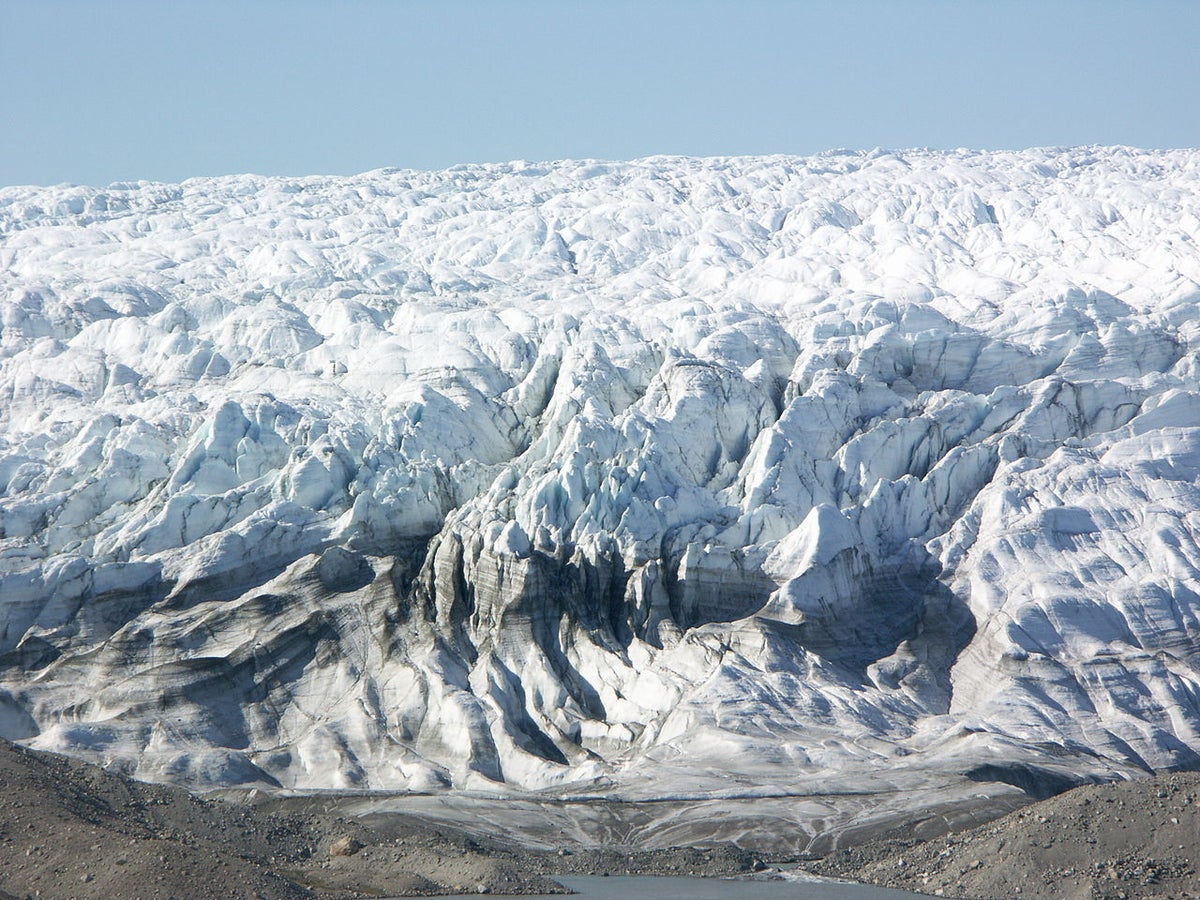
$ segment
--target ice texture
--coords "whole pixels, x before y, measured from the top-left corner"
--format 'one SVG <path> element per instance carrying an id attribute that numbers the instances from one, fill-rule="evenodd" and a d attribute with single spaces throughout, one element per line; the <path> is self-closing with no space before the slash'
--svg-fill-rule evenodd
<path id="1" fill-rule="evenodd" d="M 184 784 L 473 791 L 678 798 L 910 790 L 1010 770 L 1111 778 L 1200 763 L 1200 152 L 1088 148 L 1000 153 L 921 152 L 464 166 L 438 172 L 384 170 L 353 177 L 233 177 L 89 187 L 0 189 L 0 735 Z"/>

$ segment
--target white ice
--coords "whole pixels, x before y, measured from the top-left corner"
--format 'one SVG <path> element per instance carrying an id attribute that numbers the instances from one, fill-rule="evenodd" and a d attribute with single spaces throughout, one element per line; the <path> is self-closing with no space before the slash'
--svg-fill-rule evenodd
<path id="1" fill-rule="evenodd" d="M 1200 152 L 1093 148 L 1005 153 L 927 152 L 470 166 L 432 173 L 385 170 L 347 178 L 231 178 L 0 192 L 0 735 L 196 786 L 266 782 L 300 788 L 525 789 L 634 796 L 738 796 L 811 788 L 913 788 L 1016 765 L 1104 778 L 1200 762 L 1200 251 Z"/>

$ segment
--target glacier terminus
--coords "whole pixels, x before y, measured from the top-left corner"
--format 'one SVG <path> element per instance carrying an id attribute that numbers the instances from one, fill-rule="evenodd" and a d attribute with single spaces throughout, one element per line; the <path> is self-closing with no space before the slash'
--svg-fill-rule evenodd
<path id="1" fill-rule="evenodd" d="M 257 177 L 0 189 L 0 736 L 189 787 L 359 791 L 413 797 L 450 818 L 471 797 L 521 808 L 580 798 L 724 805 L 699 820 L 654 821 L 656 839 L 754 834 L 751 809 L 795 824 L 795 848 L 837 841 L 867 821 L 899 822 L 1075 784 L 1200 765 L 1200 152 L 1094 147 L 1007 152 L 833 152 L 816 156 L 466 165 L 438 172 L 380 170 L 353 177 Z"/>

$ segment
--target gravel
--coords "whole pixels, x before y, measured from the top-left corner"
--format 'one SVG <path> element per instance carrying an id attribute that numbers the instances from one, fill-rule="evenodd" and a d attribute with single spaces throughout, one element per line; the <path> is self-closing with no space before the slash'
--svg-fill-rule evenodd
<path id="1" fill-rule="evenodd" d="M 926 842 L 891 840 L 840 850 L 807 867 L 816 873 L 940 896 L 981 900 L 1011 900 L 1015 897 L 1061 900 L 1128 900 L 1135 898 L 1200 898 L 1200 775 L 1179 773 L 1139 781 L 1081 787 L 1027 807 L 982 826 Z"/>

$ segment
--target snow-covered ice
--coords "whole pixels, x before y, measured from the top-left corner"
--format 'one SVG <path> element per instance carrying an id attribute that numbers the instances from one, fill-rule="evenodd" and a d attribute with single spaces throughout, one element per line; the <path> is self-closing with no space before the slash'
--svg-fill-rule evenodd
<path id="1" fill-rule="evenodd" d="M 741 797 L 809 789 L 902 790 L 1019 770 L 1111 778 L 1200 761 L 1200 152 L 1089 148 L 1001 153 L 833 153 L 820 156 L 465 166 L 434 173 L 386 170 L 345 178 L 218 177 L 182 183 L 0 189 L 0 735 L 195 786 L 266 783 L 298 788 L 528 790 L 633 797 Z"/>

